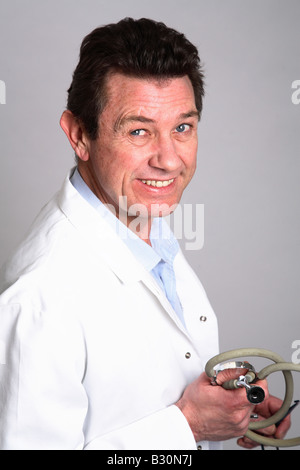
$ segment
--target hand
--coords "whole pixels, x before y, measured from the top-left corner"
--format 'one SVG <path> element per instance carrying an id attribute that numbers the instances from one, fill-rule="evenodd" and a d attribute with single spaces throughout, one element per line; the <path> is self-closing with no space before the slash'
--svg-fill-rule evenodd
<path id="1" fill-rule="evenodd" d="M 279 410 L 282 405 L 282 401 L 278 398 L 273 396 L 269 396 L 269 398 L 264 400 L 264 402 L 256 406 L 253 413 L 257 413 L 258 417 L 255 421 L 260 421 L 268 418 L 273 415 Z M 254 431 L 265 436 L 279 439 L 283 439 L 289 429 L 291 424 L 291 419 L 288 415 L 280 424 L 277 428 L 276 425 L 269 426 L 268 428 L 259 429 Z M 237 440 L 237 442 L 240 446 L 249 449 L 251 449 L 259 445 L 259 444 L 245 436 Z"/>
<path id="2" fill-rule="evenodd" d="M 247 431 L 249 424 L 251 415 L 256 407 L 247 400 L 245 389 L 226 390 L 220 386 L 212 386 L 210 378 L 203 372 L 200 377 L 188 386 L 185 390 L 181 398 L 176 404 L 185 416 L 190 426 L 195 438 L 196 442 L 203 440 L 220 441 L 243 435 Z M 223 377 L 223 381 L 235 378 L 241 374 L 241 369 L 238 370 L 233 369 L 226 371 L 226 376 Z M 256 385 L 261 386 L 265 392 L 266 398 L 268 398 L 268 391 L 266 381 L 258 381 Z"/>

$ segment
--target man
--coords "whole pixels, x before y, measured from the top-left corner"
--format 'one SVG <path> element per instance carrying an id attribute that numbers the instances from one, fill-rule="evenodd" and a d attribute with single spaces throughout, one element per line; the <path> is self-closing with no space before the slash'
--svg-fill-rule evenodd
<path id="1" fill-rule="evenodd" d="M 197 50 L 184 36 L 160 23 L 145 19 L 138 20 L 126 19 L 116 24 L 98 28 L 85 38 L 81 46 L 80 57 L 69 92 L 67 109 L 61 117 L 61 125 L 76 155 L 77 165 L 67 177 L 61 190 L 40 213 L 25 240 L 1 272 L 0 339 L 5 349 L 0 367 L 0 447 L 6 449 L 215 449 L 223 439 L 245 435 L 252 411 L 259 412 L 246 399 L 244 390 L 227 391 L 220 387 L 213 387 L 203 371 L 207 361 L 218 352 L 217 322 L 202 286 L 185 260 L 177 242 L 162 218 L 176 207 L 196 168 L 197 128 L 202 109 L 203 79 Z M 275 398 L 267 398 L 260 410 L 262 417 L 280 406 Z M 275 431 L 282 436 L 289 424 L 284 423 Z M 240 439 L 242 445 L 251 447 L 253 443 Z M 275 434 L 274 428 L 264 432 Z"/>

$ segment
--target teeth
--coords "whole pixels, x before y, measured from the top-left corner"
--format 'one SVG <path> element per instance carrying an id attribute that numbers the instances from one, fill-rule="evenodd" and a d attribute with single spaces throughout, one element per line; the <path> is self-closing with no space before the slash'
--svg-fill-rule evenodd
<path id="1" fill-rule="evenodd" d="M 164 181 L 146 180 L 142 180 L 143 183 L 149 185 L 149 186 L 158 187 L 165 187 L 171 184 L 174 180 L 175 179 L 172 179 Z"/>

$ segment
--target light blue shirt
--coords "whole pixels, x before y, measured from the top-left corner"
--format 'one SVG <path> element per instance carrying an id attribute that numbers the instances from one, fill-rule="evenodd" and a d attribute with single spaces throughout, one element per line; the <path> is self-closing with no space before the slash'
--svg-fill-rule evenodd
<path id="1" fill-rule="evenodd" d="M 154 218 L 151 227 L 150 238 L 151 246 L 146 243 L 116 217 L 97 197 L 85 183 L 77 169 L 76 168 L 70 179 L 71 183 L 83 198 L 96 209 L 99 214 L 116 230 L 118 234 L 134 255 L 142 264 L 147 271 L 151 273 L 165 294 L 181 321 L 185 326 L 183 315 L 182 307 L 176 291 L 176 280 L 173 265 L 174 259 L 179 250 L 179 245 L 168 225 L 162 218 Z"/>

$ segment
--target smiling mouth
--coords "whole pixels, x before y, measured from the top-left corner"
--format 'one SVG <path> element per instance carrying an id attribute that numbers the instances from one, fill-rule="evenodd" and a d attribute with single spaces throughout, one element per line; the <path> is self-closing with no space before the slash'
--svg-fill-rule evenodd
<path id="1" fill-rule="evenodd" d="M 161 181 L 162 180 L 141 180 L 142 182 L 143 183 L 149 186 L 160 188 L 162 187 L 166 187 L 173 183 L 174 181 L 174 177 L 173 179 Z"/>

